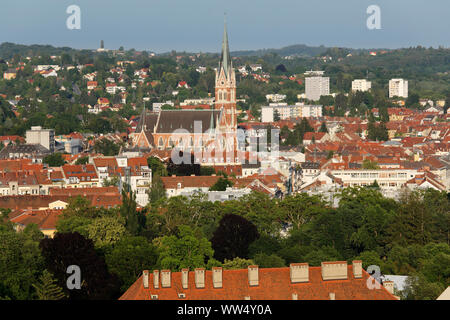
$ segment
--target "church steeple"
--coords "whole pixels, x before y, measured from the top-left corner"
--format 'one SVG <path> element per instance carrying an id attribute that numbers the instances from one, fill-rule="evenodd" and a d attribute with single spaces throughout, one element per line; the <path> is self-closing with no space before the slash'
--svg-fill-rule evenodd
<path id="1" fill-rule="evenodd" d="M 226 127 L 228 131 L 234 131 L 237 127 L 236 104 L 236 80 L 229 48 L 227 28 L 226 20 L 224 23 L 224 32 L 223 36 L 221 57 L 219 62 L 219 66 L 216 71 L 215 88 L 215 109 L 223 109 L 223 117 L 217 125 L 219 126 Z"/>
<path id="2" fill-rule="evenodd" d="M 222 45 L 222 49 L 221 58 L 219 64 L 219 71 L 223 68 L 225 72 L 225 75 L 228 77 L 229 72 L 232 67 L 231 56 L 230 56 L 228 40 L 226 21 L 224 21 L 224 32 Z"/>

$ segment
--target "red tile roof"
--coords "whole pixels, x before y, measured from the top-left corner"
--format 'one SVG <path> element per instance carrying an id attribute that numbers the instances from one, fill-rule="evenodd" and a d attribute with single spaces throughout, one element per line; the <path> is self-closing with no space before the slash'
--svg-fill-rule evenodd
<path id="1" fill-rule="evenodd" d="M 56 229 L 56 223 L 63 210 L 53 210 L 49 209 L 45 210 L 27 210 L 27 208 L 10 220 L 11 222 L 25 226 L 32 224 L 36 224 L 40 230 L 51 230 Z"/>
<path id="2" fill-rule="evenodd" d="M 367 280 L 370 276 L 366 271 L 362 270 L 362 278 L 354 278 L 351 264 L 347 268 L 348 278 L 343 280 L 322 280 L 321 267 L 309 267 L 309 281 L 301 283 L 292 283 L 290 277 L 290 267 L 259 269 L 259 283 L 255 286 L 249 286 L 248 269 L 232 270 L 223 270 L 222 277 L 222 288 L 214 288 L 212 281 L 212 271 L 205 270 L 205 288 L 197 289 L 195 285 L 195 271 L 188 272 L 188 288 L 183 290 L 181 279 L 181 272 L 175 272 L 171 274 L 171 287 L 163 289 L 159 280 L 159 288 L 155 289 L 153 285 L 153 273 L 149 272 L 149 288 L 144 289 L 142 276 L 123 294 L 120 300 L 150 300 L 152 295 L 158 295 L 158 300 L 179 300 L 178 293 L 185 293 L 185 300 L 243 300 L 246 296 L 253 300 L 292 300 L 292 294 L 296 293 L 299 300 L 330 300 L 330 293 L 335 293 L 335 300 L 398 300 L 382 286 L 378 289 L 368 289 Z"/>

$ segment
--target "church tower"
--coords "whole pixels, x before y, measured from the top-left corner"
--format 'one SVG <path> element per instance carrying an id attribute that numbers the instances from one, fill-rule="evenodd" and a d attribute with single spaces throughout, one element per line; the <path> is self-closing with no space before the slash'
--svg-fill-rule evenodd
<path id="1" fill-rule="evenodd" d="M 224 123 L 221 123 L 222 128 L 229 132 L 236 132 L 237 125 L 236 102 L 236 79 L 229 50 L 228 37 L 226 23 L 224 25 L 224 32 L 222 46 L 222 51 L 218 69 L 216 70 L 215 83 L 215 109 L 223 109 L 224 115 Z"/>

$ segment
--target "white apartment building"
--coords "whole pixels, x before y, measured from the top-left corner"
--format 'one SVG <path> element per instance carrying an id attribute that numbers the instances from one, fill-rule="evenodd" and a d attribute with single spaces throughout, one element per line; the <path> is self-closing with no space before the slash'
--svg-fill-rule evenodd
<path id="1" fill-rule="evenodd" d="M 401 187 L 405 185 L 407 181 L 415 177 L 417 173 L 417 170 L 407 169 L 382 169 L 375 170 L 355 169 L 357 170 L 350 169 L 348 170 L 332 170 L 331 174 L 336 177 L 342 179 L 343 185 L 344 187 L 351 186 L 367 186 L 373 184 L 376 179 L 379 186 L 382 191 L 398 191 Z"/>
<path id="2" fill-rule="evenodd" d="M 365 92 L 371 89 L 371 81 L 367 81 L 366 79 L 356 79 L 352 81 L 352 90 L 353 92 L 360 91 Z"/>
<path id="3" fill-rule="evenodd" d="M 306 77 L 305 80 L 305 93 L 306 99 L 310 100 L 315 101 L 319 100 L 321 96 L 325 95 L 325 96 L 330 94 L 329 77 L 315 76 L 311 76 L 313 77 Z"/>
<path id="4" fill-rule="evenodd" d="M 205 104 L 212 105 L 214 104 L 214 98 L 200 98 L 198 99 L 187 99 L 180 103 L 180 106 L 193 105 Z"/>
<path id="5" fill-rule="evenodd" d="M 151 186 L 152 182 L 152 173 L 151 169 L 147 166 L 140 166 L 134 170 L 131 167 L 132 165 L 127 157 L 121 156 L 116 157 L 116 159 L 118 166 L 123 169 L 124 175 L 121 176 L 122 183 L 126 183 L 129 184 L 132 191 L 135 192 L 136 198 L 136 203 L 141 206 L 146 206 L 149 201 L 149 196 L 148 191 Z"/>
<path id="6" fill-rule="evenodd" d="M 302 103 L 297 103 L 294 105 L 288 105 L 285 103 L 272 103 L 268 106 L 263 106 L 261 110 L 261 122 L 273 122 L 275 117 L 275 111 L 277 111 L 281 121 L 283 120 L 300 117 L 322 117 L 322 105 L 306 105 Z"/>
<path id="7" fill-rule="evenodd" d="M 31 129 L 26 131 L 26 143 L 29 144 L 40 144 L 50 151 L 53 152 L 55 148 L 55 134 L 53 129 L 44 129 L 43 130 L 41 126 L 32 126 Z"/>
<path id="8" fill-rule="evenodd" d="M 396 96 L 399 97 L 407 98 L 408 96 L 408 81 L 403 79 L 391 79 L 389 82 L 389 98 L 392 98 Z"/>
<path id="9" fill-rule="evenodd" d="M 275 112 L 278 112 L 278 114 L 281 120 L 284 120 L 290 118 L 292 113 L 292 107 L 294 106 L 288 106 L 287 103 L 272 103 L 268 106 L 266 106 L 262 107 L 261 112 L 261 122 L 273 122 L 275 117 Z"/>
<path id="10" fill-rule="evenodd" d="M 266 95 L 266 99 L 269 103 L 270 101 L 275 102 L 280 102 L 285 100 L 286 99 L 286 95 L 278 94 L 268 94 Z"/>
<path id="11" fill-rule="evenodd" d="M 298 115 L 300 117 L 308 118 L 313 117 L 322 117 L 322 105 L 306 105 L 302 103 L 296 103 L 295 107 L 299 108 Z"/>

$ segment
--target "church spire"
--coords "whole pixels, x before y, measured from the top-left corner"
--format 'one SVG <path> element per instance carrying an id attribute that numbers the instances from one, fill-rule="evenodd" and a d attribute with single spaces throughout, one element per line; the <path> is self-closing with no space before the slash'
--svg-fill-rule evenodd
<path id="1" fill-rule="evenodd" d="M 226 20 L 224 22 L 224 32 L 222 46 L 221 61 L 220 59 L 219 70 L 223 68 L 227 77 L 230 69 L 232 66 L 231 58 L 229 50 L 228 37 L 227 31 Z"/>

